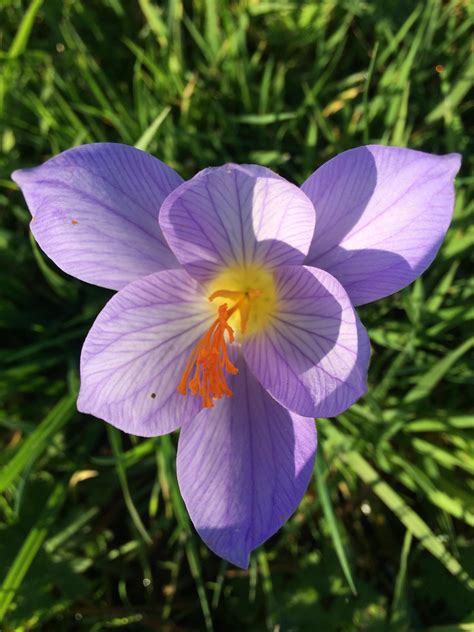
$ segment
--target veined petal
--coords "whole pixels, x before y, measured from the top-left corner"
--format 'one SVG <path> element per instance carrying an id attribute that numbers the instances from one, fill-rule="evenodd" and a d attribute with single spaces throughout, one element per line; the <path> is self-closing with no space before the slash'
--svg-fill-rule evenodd
<path id="1" fill-rule="evenodd" d="M 160 222 L 164 235 L 180 263 L 195 277 L 203 281 L 213 278 L 224 268 L 232 267 L 236 264 L 247 265 L 257 263 L 269 268 L 282 264 L 301 264 L 308 250 L 314 228 L 315 216 L 313 205 L 300 189 L 266 168 L 249 165 L 229 164 L 221 167 L 206 169 L 174 191 L 164 202 L 160 215 Z"/>
<path id="2" fill-rule="evenodd" d="M 81 412 L 92 414 L 129 433 L 141 436 L 153 436 L 169 433 L 196 415 L 201 407 L 200 398 L 180 395 L 176 390 L 191 350 L 216 317 L 210 310 L 208 302 L 197 283 L 183 269 L 160 272 L 133 282 L 117 293 L 106 305 L 95 321 L 85 341 L 81 357 L 81 385 L 78 407 Z"/>
<path id="3" fill-rule="evenodd" d="M 312 174 L 302 187 L 316 207 L 317 225 L 306 263 L 328 271 L 342 283 L 355 305 L 367 303 L 394 293 L 412 282 L 429 266 L 438 251 L 451 220 L 454 204 L 453 180 L 460 166 L 461 157 L 457 154 L 439 156 L 402 148 L 373 145 L 347 151 L 331 160 Z"/>
<path id="4" fill-rule="evenodd" d="M 278 530 L 296 509 L 306 489 L 312 473 L 316 448 L 316 430 L 314 420 L 300 417 L 286 410 L 267 394 L 247 369 L 240 357 L 237 363 L 240 373 L 232 378 L 233 397 L 218 401 L 213 409 L 204 410 L 193 420 L 183 425 L 180 436 L 177 460 L 177 470 L 180 489 L 192 521 L 203 540 L 216 554 L 243 568 L 248 567 L 250 553 Z"/>
<path id="5" fill-rule="evenodd" d="M 110 143 L 99 143 L 77 147 L 60 154 L 38 167 L 13 172 L 12 178 L 21 188 L 33 217 L 31 228 L 37 242 L 44 251 L 62 270 L 84 281 L 107 288 L 119 289 L 131 281 L 156 271 L 178 267 L 178 263 L 164 240 L 158 221 L 160 207 L 165 197 L 183 181 L 177 173 L 157 159 L 130 146 Z"/>
<path id="6" fill-rule="evenodd" d="M 279 306 L 271 322 L 263 331 L 248 337 L 243 346 L 244 356 L 250 368 L 262 385 L 276 400 L 289 409 L 303 416 L 332 417 L 343 412 L 365 393 L 370 347 L 366 332 L 359 320 L 350 300 L 341 284 L 327 272 L 306 266 L 286 266 L 274 271 Z"/>

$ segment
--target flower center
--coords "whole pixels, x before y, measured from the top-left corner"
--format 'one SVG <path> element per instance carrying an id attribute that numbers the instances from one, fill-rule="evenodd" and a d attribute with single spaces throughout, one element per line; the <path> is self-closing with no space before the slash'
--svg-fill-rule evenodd
<path id="1" fill-rule="evenodd" d="M 271 273 L 255 268 L 231 268 L 221 274 L 211 283 L 209 299 L 211 302 L 218 298 L 227 299 L 234 303 L 231 308 L 226 301 L 218 307 L 216 318 L 207 332 L 199 341 L 191 353 L 178 387 L 178 392 L 185 396 L 189 392 L 202 398 L 203 408 L 213 408 L 213 400 L 233 394 L 226 381 L 226 373 L 237 374 L 238 370 L 230 360 L 226 344 L 234 344 L 236 331 L 240 320 L 240 335 L 243 336 L 255 333 L 262 329 L 270 319 L 276 303 L 276 296 L 274 282 Z"/>

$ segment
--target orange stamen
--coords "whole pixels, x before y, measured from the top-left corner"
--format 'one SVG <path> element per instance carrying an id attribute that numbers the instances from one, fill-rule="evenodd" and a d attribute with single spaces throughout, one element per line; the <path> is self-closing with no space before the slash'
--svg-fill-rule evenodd
<path id="1" fill-rule="evenodd" d="M 201 339 L 191 353 L 178 386 L 178 393 L 185 395 L 189 392 L 193 395 L 199 395 L 205 408 L 213 407 L 213 400 L 219 399 L 223 396 L 232 396 L 232 391 L 227 385 L 225 373 L 236 375 L 239 371 L 230 360 L 226 344 L 232 344 L 234 340 L 234 331 L 228 321 L 235 312 L 239 309 L 240 315 L 241 332 L 245 334 L 249 320 L 251 302 L 262 294 L 261 290 L 251 289 L 247 291 L 219 290 L 212 293 L 209 297 L 210 302 L 217 298 L 231 299 L 235 303 L 229 310 L 226 302 L 219 306 L 217 317 L 207 332 Z"/>
<path id="2" fill-rule="evenodd" d="M 218 308 L 218 316 L 208 331 L 199 342 L 192 352 L 190 356 L 178 387 L 178 392 L 183 395 L 187 394 L 188 387 L 192 395 L 201 395 L 203 407 L 208 408 L 213 407 L 213 399 L 220 399 L 223 395 L 232 396 L 232 392 L 225 381 L 225 372 L 232 374 L 237 374 L 238 370 L 230 360 L 226 346 L 225 334 L 227 334 L 229 344 L 234 343 L 234 331 L 227 321 L 239 307 L 244 298 L 240 298 L 230 310 L 225 303 Z M 190 376 L 194 368 L 194 375 Z"/>

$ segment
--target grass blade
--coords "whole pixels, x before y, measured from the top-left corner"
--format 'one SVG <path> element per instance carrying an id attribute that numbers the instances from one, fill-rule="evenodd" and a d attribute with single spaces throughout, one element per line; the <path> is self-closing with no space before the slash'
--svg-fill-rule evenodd
<path id="1" fill-rule="evenodd" d="M 474 337 L 467 340 L 457 348 L 439 361 L 424 375 L 420 379 L 417 385 L 408 392 L 404 399 L 405 403 L 410 404 L 414 403 L 428 396 L 444 376 L 464 354 L 470 350 L 474 345 Z"/>
<path id="2" fill-rule="evenodd" d="M 160 113 L 143 133 L 135 144 L 136 148 L 141 150 L 146 151 L 151 143 L 160 127 L 171 111 L 171 107 L 167 106 L 169 107 L 164 108 Z"/>
<path id="3" fill-rule="evenodd" d="M 43 0 L 32 0 L 27 10 L 24 15 L 13 41 L 8 52 L 8 57 L 12 59 L 17 57 L 24 52 L 28 44 L 28 41 L 33 27 L 36 16 L 43 3 Z"/>
<path id="4" fill-rule="evenodd" d="M 434 534 L 430 528 L 407 504 L 395 490 L 382 480 L 376 471 L 361 455 L 354 452 L 342 454 L 343 459 L 366 484 L 371 486 L 373 491 L 397 516 L 405 526 L 420 542 L 425 548 L 441 562 L 446 569 L 470 589 L 474 591 L 474 583 L 458 561 L 451 554 L 440 539 Z"/>
<path id="5" fill-rule="evenodd" d="M 27 573 L 37 554 L 44 542 L 59 510 L 65 500 L 67 492 L 67 485 L 64 481 L 57 484 L 48 500 L 44 509 L 35 525 L 33 526 L 10 567 L 4 580 L 0 588 L 0 622 L 2 622 L 20 587 Z"/>
<path id="6" fill-rule="evenodd" d="M 24 441 L 16 453 L 7 463 L 0 472 L 0 493 L 4 491 L 25 469 L 47 449 L 53 436 L 74 416 L 76 408 L 76 394 L 74 393 L 65 397 L 58 403 L 38 426 Z"/>
<path id="7" fill-rule="evenodd" d="M 317 489 L 323 512 L 328 524 L 331 536 L 335 549 L 338 558 L 344 575 L 353 594 L 358 595 L 352 575 L 350 566 L 341 537 L 326 480 L 327 476 L 327 469 L 320 452 L 316 460 L 315 468 Z"/>
<path id="8" fill-rule="evenodd" d="M 396 579 L 394 595 L 392 606 L 392 613 L 391 620 L 392 624 L 399 623 L 403 617 L 402 604 L 403 595 L 405 588 L 407 571 L 408 559 L 411 548 L 412 540 L 413 537 L 411 532 L 407 529 L 402 548 L 399 571 Z"/>
<path id="9" fill-rule="evenodd" d="M 185 544 L 186 554 L 193 579 L 194 579 L 202 611 L 207 632 L 212 632 L 214 628 L 206 590 L 202 573 L 202 567 L 193 532 L 187 512 L 180 494 L 175 474 L 170 471 L 169 463 L 175 460 L 175 452 L 169 435 L 161 437 L 162 450 L 164 458 L 161 463 L 162 468 L 166 468 L 166 472 L 162 472 L 162 476 L 166 478 L 169 485 L 171 500 L 175 516 L 185 536 Z"/>
<path id="10" fill-rule="evenodd" d="M 144 542 L 148 545 L 152 545 L 152 540 L 147 531 L 134 504 L 129 488 L 125 465 L 120 432 L 108 424 L 107 429 L 110 442 L 115 459 L 117 474 L 121 485 L 125 503 L 133 523 Z"/>

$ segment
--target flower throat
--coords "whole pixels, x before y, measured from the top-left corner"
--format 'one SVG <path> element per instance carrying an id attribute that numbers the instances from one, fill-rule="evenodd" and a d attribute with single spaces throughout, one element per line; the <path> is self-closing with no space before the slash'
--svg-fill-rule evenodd
<path id="1" fill-rule="evenodd" d="M 234 344 L 239 315 L 241 336 L 255 333 L 260 330 L 268 323 L 276 301 L 274 282 L 271 274 L 257 269 L 239 269 L 231 269 L 221 274 L 210 286 L 211 292 L 208 300 L 213 301 L 218 298 L 228 299 L 234 303 L 229 309 L 227 301 L 218 307 L 216 318 L 207 332 L 199 341 L 191 353 L 178 386 L 178 392 L 184 395 L 188 395 L 188 388 L 191 395 L 199 395 L 205 408 L 213 407 L 213 401 L 224 396 L 232 396 L 232 392 L 226 381 L 226 374 L 236 375 L 238 370 L 229 358 L 227 344 Z M 213 289 L 225 287 L 230 289 Z"/>

